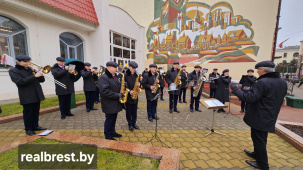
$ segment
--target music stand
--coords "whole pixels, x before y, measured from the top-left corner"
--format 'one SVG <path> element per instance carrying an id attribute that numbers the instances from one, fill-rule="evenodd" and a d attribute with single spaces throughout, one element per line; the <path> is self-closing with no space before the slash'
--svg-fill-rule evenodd
<path id="1" fill-rule="evenodd" d="M 155 133 L 150 140 L 143 144 L 146 144 L 150 142 L 155 139 L 160 142 L 162 146 L 164 145 L 169 148 L 171 148 L 169 146 L 162 142 L 157 133 L 157 123 L 158 119 L 156 119 L 156 122 Z M 159 93 L 154 97 L 154 99 L 150 101 L 158 100 L 159 99 L 160 93 Z M 158 118 L 157 115 L 157 110 L 155 114 L 156 118 Z M 157 106 L 158 108 L 158 105 Z"/>
<path id="2" fill-rule="evenodd" d="M 225 113 L 227 114 L 223 117 L 225 118 L 229 115 L 231 115 L 239 118 L 241 118 L 235 115 L 243 115 L 241 114 L 233 114 L 230 109 L 231 97 L 231 93 L 229 90 L 229 104 L 228 108 L 229 106 L 229 111 Z"/>
<path id="3" fill-rule="evenodd" d="M 207 136 L 213 133 L 218 133 L 216 134 L 224 135 L 225 137 L 225 134 L 218 132 L 215 131 L 214 128 L 214 123 L 215 113 L 215 109 L 227 108 L 228 106 L 225 105 L 216 99 L 200 99 L 200 101 L 206 108 L 210 110 L 213 109 L 213 115 L 212 124 L 212 128 L 211 128 L 209 133 L 206 135 L 204 136 Z M 209 129 L 208 127 L 207 129 Z"/>

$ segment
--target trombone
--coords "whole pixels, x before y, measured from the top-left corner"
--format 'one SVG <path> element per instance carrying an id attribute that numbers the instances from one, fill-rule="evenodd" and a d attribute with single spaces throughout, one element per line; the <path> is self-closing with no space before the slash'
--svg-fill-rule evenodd
<path id="1" fill-rule="evenodd" d="M 52 81 L 56 84 L 57 84 L 62 87 L 66 89 L 66 86 L 62 83 L 57 80 L 56 80 L 52 77 L 47 74 L 51 71 L 51 66 L 48 65 L 44 67 L 35 63 L 31 62 L 30 63 L 29 67 L 34 69 L 37 72 L 41 72 L 43 75 L 44 76 L 48 78 L 48 79 Z M 32 65 L 36 66 L 37 68 L 38 66 L 38 70 L 34 68 L 33 67 Z"/>

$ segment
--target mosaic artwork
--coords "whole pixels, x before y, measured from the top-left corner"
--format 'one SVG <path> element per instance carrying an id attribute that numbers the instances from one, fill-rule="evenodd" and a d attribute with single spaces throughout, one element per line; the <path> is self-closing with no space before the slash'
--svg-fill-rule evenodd
<path id="1" fill-rule="evenodd" d="M 150 25 L 146 34 L 148 43 L 147 47 L 149 52 L 146 57 L 153 59 L 155 64 L 170 64 L 176 61 L 182 63 L 189 63 L 191 62 L 196 64 L 209 63 L 245 62 L 255 62 L 254 58 L 256 58 L 259 50 L 259 46 L 257 46 L 253 40 L 254 36 L 254 31 L 252 28 L 252 22 L 240 15 L 235 14 L 231 5 L 225 1 L 219 2 L 211 6 L 201 2 L 188 2 L 188 0 L 168 0 L 164 1 L 160 0 L 155 0 L 154 20 Z"/>

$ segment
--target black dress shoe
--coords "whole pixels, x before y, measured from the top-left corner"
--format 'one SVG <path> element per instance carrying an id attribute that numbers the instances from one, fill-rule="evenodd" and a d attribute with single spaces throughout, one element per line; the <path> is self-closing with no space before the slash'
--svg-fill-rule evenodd
<path id="1" fill-rule="evenodd" d="M 61 116 L 61 119 L 66 119 L 66 116 Z"/>
<path id="2" fill-rule="evenodd" d="M 90 112 L 90 109 L 87 109 L 87 112 Z"/>
<path id="3" fill-rule="evenodd" d="M 225 113 L 226 112 L 223 108 L 221 111 Z"/>
<path id="4" fill-rule="evenodd" d="M 191 112 L 193 112 L 192 108 L 190 111 Z"/>
<path id="5" fill-rule="evenodd" d="M 182 101 L 179 101 L 179 103 L 182 103 Z"/>
<path id="6" fill-rule="evenodd" d="M 220 113 L 221 113 L 221 110 L 219 108 L 217 112 Z"/>
<path id="7" fill-rule="evenodd" d="M 152 122 L 153 122 L 153 119 L 152 118 L 148 118 L 149 121 Z"/>
<path id="8" fill-rule="evenodd" d="M 172 110 L 169 110 L 169 113 L 172 113 Z"/>
<path id="9" fill-rule="evenodd" d="M 115 133 L 111 135 L 113 136 L 111 137 L 119 137 L 117 138 L 122 137 L 122 135 L 117 133 Z"/>
<path id="10" fill-rule="evenodd" d="M 152 119 L 156 119 L 159 120 L 159 117 L 155 116 L 156 117 L 152 117 Z"/>
<path id="11" fill-rule="evenodd" d="M 162 101 L 166 101 L 164 99 L 160 99 Z"/>
<path id="12" fill-rule="evenodd" d="M 26 130 L 26 134 L 29 136 L 37 135 L 36 134 L 34 131 L 30 130 Z"/>
<path id="13" fill-rule="evenodd" d="M 197 109 L 195 109 L 195 111 L 202 112 L 201 110 Z"/>
<path id="14" fill-rule="evenodd" d="M 261 169 L 261 168 L 256 161 L 252 161 L 246 160 L 246 163 L 255 168 L 260 169 Z"/>
<path id="15" fill-rule="evenodd" d="M 34 129 L 35 130 L 37 131 L 42 130 L 46 130 L 48 128 L 44 128 L 39 126 Z"/>
<path id="16" fill-rule="evenodd" d="M 135 124 L 134 123 L 133 128 L 137 129 L 141 129 Z"/>
<path id="17" fill-rule="evenodd" d="M 188 103 L 185 101 L 183 101 L 183 103 Z"/>
<path id="18" fill-rule="evenodd" d="M 76 116 L 74 114 L 70 113 L 70 114 L 65 115 L 67 116 Z"/>
<path id="19" fill-rule="evenodd" d="M 134 129 L 130 124 L 129 129 L 131 131 L 135 130 Z"/>
<path id="20" fill-rule="evenodd" d="M 112 138 L 105 138 L 108 140 L 112 140 L 117 141 L 115 138 L 111 137 Z"/>
<path id="21" fill-rule="evenodd" d="M 92 107 L 94 108 L 89 109 L 92 110 L 97 110 L 99 109 Z"/>
<path id="22" fill-rule="evenodd" d="M 174 110 L 174 112 L 180 113 L 180 111 L 178 110 Z"/>
<path id="23" fill-rule="evenodd" d="M 249 156 L 252 158 L 256 159 L 256 157 L 254 153 L 254 152 L 249 151 L 245 149 L 244 152 Z"/>

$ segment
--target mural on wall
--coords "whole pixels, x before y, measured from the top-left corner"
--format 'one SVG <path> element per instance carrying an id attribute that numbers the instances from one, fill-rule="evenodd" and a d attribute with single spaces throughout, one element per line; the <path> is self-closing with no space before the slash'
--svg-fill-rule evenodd
<path id="1" fill-rule="evenodd" d="M 253 40 L 254 36 L 254 30 L 251 28 L 252 24 L 248 19 L 244 19 L 244 16 L 234 14 L 232 7 L 229 3 L 225 1 L 219 2 L 211 6 L 207 4 L 199 2 L 188 2 L 188 0 L 155 0 L 154 20 L 150 25 L 146 34 L 148 43 L 147 47 L 149 51 L 146 58 L 153 58 L 155 64 L 171 64 L 176 61 L 183 63 L 193 63 L 197 64 L 208 63 L 245 62 L 256 62 L 253 58 L 257 57 L 259 47 L 255 45 Z"/>

